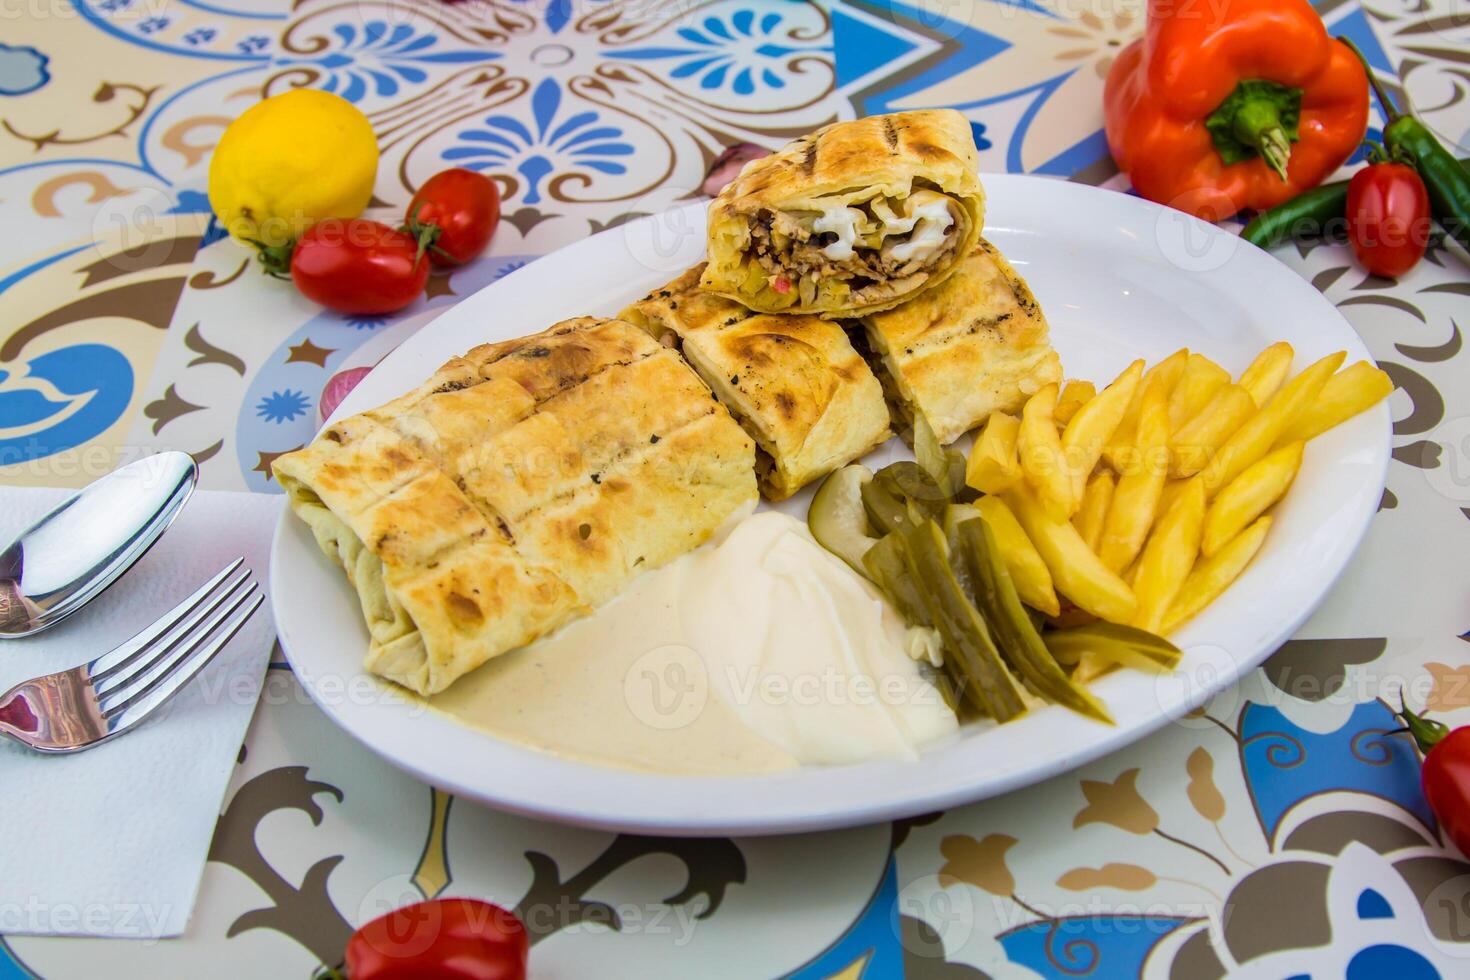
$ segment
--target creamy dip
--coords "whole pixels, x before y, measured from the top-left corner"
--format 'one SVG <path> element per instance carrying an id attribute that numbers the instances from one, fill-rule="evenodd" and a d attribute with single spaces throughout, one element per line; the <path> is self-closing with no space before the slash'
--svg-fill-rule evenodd
<path id="1" fill-rule="evenodd" d="M 583 761 L 685 773 L 770 772 L 802 764 L 845 763 L 883 757 L 915 757 L 918 746 L 955 730 L 956 718 L 904 650 L 904 625 L 871 586 L 813 541 L 803 522 L 768 510 L 745 519 L 722 540 L 637 578 L 623 595 L 589 616 L 530 646 L 497 657 L 430 701 L 431 707 L 496 736 Z"/>

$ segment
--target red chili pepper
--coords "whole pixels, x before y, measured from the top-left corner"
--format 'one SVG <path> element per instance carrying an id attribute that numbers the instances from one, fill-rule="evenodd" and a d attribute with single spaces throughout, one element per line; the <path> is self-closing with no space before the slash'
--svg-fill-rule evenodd
<path id="1" fill-rule="evenodd" d="M 344 965 L 348 980 L 525 980 L 529 943 L 525 928 L 513 912 L 489 903 L 469 898 L 435 899 L 405 906 L 365 924 L 354 933 L 347 946 Z"/>
<path id="2" fill-rule="evenodd" d="M 1397 277 L 1410 270 L 1426 252 L 1432 223 L 1429 195 L 1423 180 L 1412 167 L 1400 162 L 1385 160 L 1373 163 L 1354 174 L 1349 185 L 1346 202 L 1348 237 L 1358 261 L 1370 272 L 1387 277 Z"/>
<path id="3" fill-rule="evenodd" d="M 1399 714 L 1424 755 L 1420 780 L 1425 798 L 1445 832 L 1463 854 L 1470 855 L 1470 725 L 1450 730 L 1445 724 L 1424 718 L 1408 710 L 1401 695 L 1401 710 Z"/>

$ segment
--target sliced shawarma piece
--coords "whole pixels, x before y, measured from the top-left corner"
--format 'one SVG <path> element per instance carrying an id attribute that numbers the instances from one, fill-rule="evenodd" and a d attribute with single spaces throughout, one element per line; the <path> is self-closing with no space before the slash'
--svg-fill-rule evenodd
<path id="1" fill-rule="evenodd" d="M 684 356 L 758 444 L 757 471 L 763 494 L 774 501 L 788 497 L 807 483 L 867 453 L 890 436 L 889 417 L 881 385 L 839 325 L 811 315 L 756 315 L 737 303 L 699 288 L 702 266 L 694 268 L 624 311 L 621 318 L 641 326 L 662 343 L 681 348 Z"/>
<path id="2" fill-rule="evenodd" d="M 367 669 L 423 694 L 433 694 L 493 656 L 530 642 L 614 596 L 635 576 L 703 543 L 723 522 L 755 502 L 754 444 L 687 366 L 637 327 L 619 321 L 582 318 L 518 341 L 484 346 L 451 361 L 414 392 L 376 409 L 332 424 L 308 447 L 277 458 L 273 467 L 295 513 L 310 527 L 323 552 L 343 566 L 359 597 L 371 635 Z"/>
<path id="3" fill-rule="evenodd" d="M 766 313 L 813 313 L 828 317 L 854 317 L 892 307 L 943 281 L 970 250 L 983 227 L 984 195 L 977 173 L 977 155 L 969 122 L 955 110 L 912 111 L 835 123 L 796 140 L 774 154 L 750 162 L 713 202 L 709 210 L 708 265 L 702 280 L 705 287 Z"/>
<path id="4" fill-rule="evenodd" d="M 1040 307 L 1026 283 L 991 244 L 982 238 L 953 276 L 935 288 L 894 309 L 862 318 L 864 336 L 904 429 L 909 430 L 916 412 L 923 415 L 943 445 L 983 422 L 994 411 L 1016 412 L 1032 392 L 1062 377 L 1059 359 L 1049 342 L 1049 328 Z"/>

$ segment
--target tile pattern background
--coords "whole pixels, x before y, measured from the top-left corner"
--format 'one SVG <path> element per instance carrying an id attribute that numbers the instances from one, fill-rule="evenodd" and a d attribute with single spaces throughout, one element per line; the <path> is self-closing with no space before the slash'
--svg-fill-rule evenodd
<path id="1" fill-rule="evenodd" d="M 1105 153 L 1098 98 L 1110 58 L 1142 28 L 1143 0 L 832 0 L 477 0 L 456 4 L 386 0 L 60 0 L 7 22 L 0 59 L 0 363 L 0 481 L 78 486 L 138 453 L 181 447 L 202 459 L 205 486 L 273 493 L 268 461 L 311 437 L 329 378 L 366 369 L 445 306 L 559 246 L 693 197 L 710 159 L 732 141 L 775 145 L 833 119 L 921 106 L 953 105 L 971 120 L 984 169 L 1050 174 L 1127 190 Z M 419 895 L 477 894 L 523 910 L 534 936 L 537 975 L 943 977 L 1457 976 L 1470 960 L 1470 865 L 1445 842 L 1418 789 L 1418 762 L 1388 708 L 1401 687 L 1452 721 L 1470 722 L 1470 626 L 1462 555 L 1470 553 L 1469 402 L 1461 328 L 1470 294 L 1463 257 L 1440 248 L 1399 282 L 1365 276 L 1336 244 L 1280 252 L 1348 316 L 1394 380 L 1395 456 L 1383 502 L 1358 559 L 1304 630 L 1243 683 L 1134 748 L 1007 798 L 888 825 L 796 838 L 695 841 L 617 836 L 560 828 L 464 805 L 389 768 L 333 728 L 278 658 L 241 759 L 188 936 L 158 944 L 0 937 L 0 975 L 303 975 L 336 958 L 352 925 Z M 432 280 L 427 297 L 397 317 L 348 319 L 324 313 L 250 269 L 247 256 L 212 225 L 204 192 L 208 153 L 227 121 L 261 96 L 297 85 L 334 90 L 370 114 L 385 150 L 374 205 L 394 215 L 426 176 L 451 163 L 483 169 L 501 184 L 506 219 L 486 257 Z M 1462 0 L 1326 0 L 1318 5 L 1334 33 L 1350 35 L 1441 136 L 1470 154 L 1470 12 Z"/>

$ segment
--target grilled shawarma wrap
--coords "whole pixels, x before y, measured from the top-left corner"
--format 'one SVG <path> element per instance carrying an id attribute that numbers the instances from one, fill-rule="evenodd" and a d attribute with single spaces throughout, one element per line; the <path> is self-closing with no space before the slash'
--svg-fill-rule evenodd
<path id="1" fill-rule="evenodd" d="M 1017 411 L 1032 392 L 1062 377 L 1059 359 L 1049 342 L 1049 329 L 1041 308 L 1027 285 L 994 246 L 982 238 L 954 274 L 939 286 L 894 309 L 862 318 L 866 341 L 899 418 L 909 427 L 916 413 L 922 413 L 943 445 L 984 421 L 992 411 Z"/>
<path id="2" fill-rule="evenodd" d="M 295 512 L 310 528 L 324 552 L 342 565 L 359 596 L 371 637 L 366 668 L 422 694 L 433 694 L 493 656 L 528 643 L 611 598 L 634 577 L 702 544 L 730 515 L 756 501 L 753 443 L 677 354 L 625 322 L 580 317 L 524 339 L 482 346 L 452 360 L 416 390 L 386 405 L 333 424 L 306 448 L 279 457 L 272 466 Z"/>
<path id="3" fill-rule="evenodd" d="M 851 317 L 888 309 L 943 281 L 973 246 L 983 225 L 984 197 L 976 171 L 977 156 L 969 123 L 955 110 L 921 110 L 836 123 L 797 140 L 772 155 L 752 161 L 716 198 L 709 211 L 708 265 L 701 284 L 762 313 L 813 313 L 828 317 Z"/>
<path id="4" fill-rule="evenodd" d="M 757 443 L 757 476 L 764 496 L 775 501 L 788 497 L 807 483 L 863 455 L 890 437 L 889 416 L 881 385 L 838 324 L 810 315 L 759 315 L 730 300 L 699 288 L 703 266 L 698 266 L 621 312 L 620 318 L 643 327 L 663 343 L 681 348 L 685 357 Z"/>

